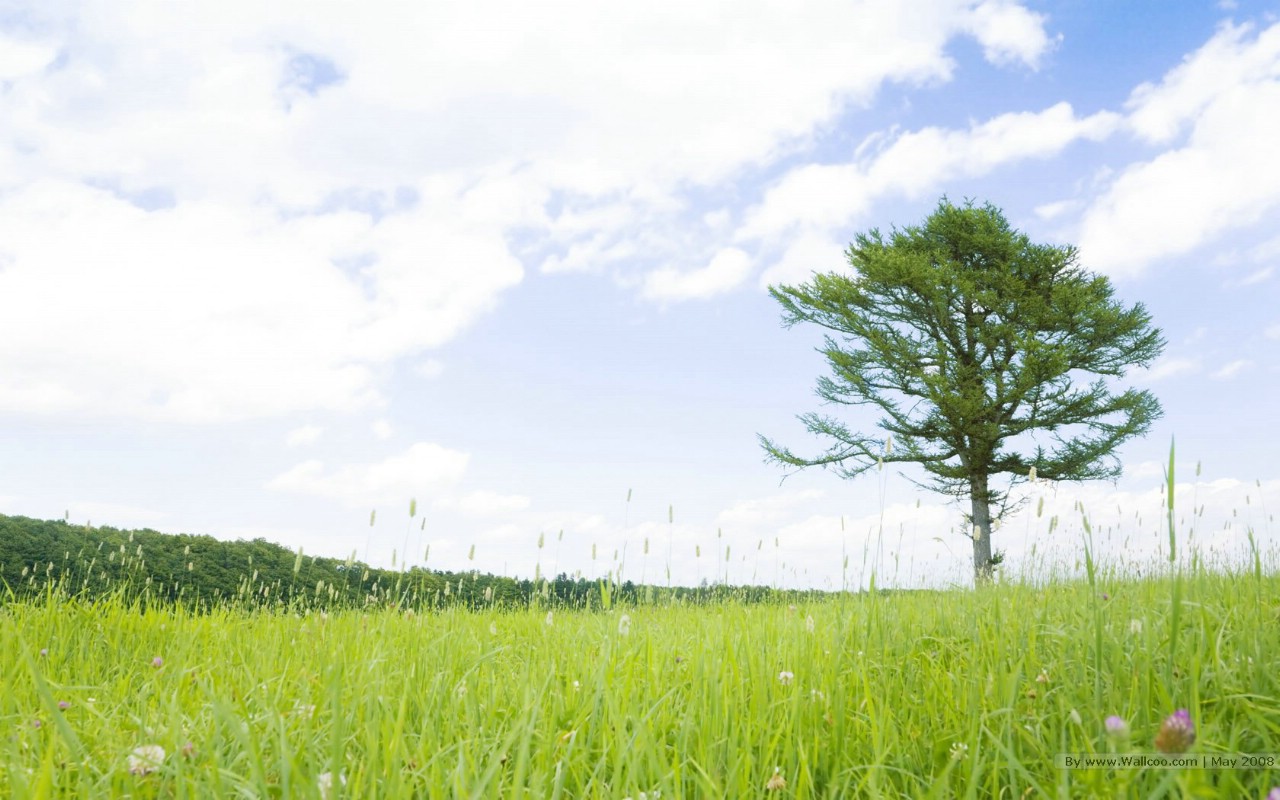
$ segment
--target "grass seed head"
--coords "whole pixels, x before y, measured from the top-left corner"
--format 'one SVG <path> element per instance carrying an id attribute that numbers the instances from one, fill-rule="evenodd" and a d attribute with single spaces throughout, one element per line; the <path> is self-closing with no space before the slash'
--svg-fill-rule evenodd
<path id="1" fill-rule="evenodd" d="M 767 791 L 779 791 L 785 788 L 787 784 L 780 771 L 780 767 L 775 767 L 775 771 L 766 784 Z"/>

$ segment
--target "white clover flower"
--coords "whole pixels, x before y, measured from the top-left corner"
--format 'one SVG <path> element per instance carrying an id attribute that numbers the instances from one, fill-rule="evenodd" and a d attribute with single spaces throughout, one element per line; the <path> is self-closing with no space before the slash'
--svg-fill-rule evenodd
<path id="1" fill-rule="evenodd" d="M 333 789 L 334 783 L 334 775 L 330 772 L 325 772 L 318 776 L 317 781 L 317 786 L 319 793 L 324 800 L 328 800 Z M 340 786 L 345 785 L 346 781 L 345 776 L 341 775 L 337 775 L 337 781 Z"/>
<path id="2" fill-rule="evenodd" d="M 778 679 L 782 685 L 786 686 L 790 685 L 794 678 L 794 673 L 790 671 L 784 670 L 779 672 Z"/>
<path id="3" fill-rule="evenodd" d="M 969 748 L 967 744 L 960 742 L 954 742 L 950 749 L 950 756 L 952 760 L 959 761 L 967 758 Z"/>
<path id="4" fill-rule="evenodd" d="M 164 761 L 166 754 L 164 749 L 159 745 L 151 744 L 137 747 L 133 750 L 128 759 L 128 770 L 130 774 L 142 776 L 158 770 Z"/>
<path id="5" fill-rule="evenodd" d="M 631 619 L 629 615 L 624 613 L 620 616 L 618 624 L 618 634 L 623 637 L 625 637 L 629 635 L 631 624 Z"/>

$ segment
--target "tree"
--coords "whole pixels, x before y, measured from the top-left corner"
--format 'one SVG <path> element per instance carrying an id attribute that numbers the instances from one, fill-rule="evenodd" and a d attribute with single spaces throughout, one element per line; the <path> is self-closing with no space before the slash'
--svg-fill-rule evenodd
<path id="1" fill-rule="evenodd" d="M 922 225 L 893 230 L 886 239 L 877 229 L 858 236 L 846 252 L 852 272 L 815 274 L 808 284 L 772 286 L 769 293 L 783 306 L 784 327 L 810 322 L 828 330 L 822 352 L 831 370 L 817 381 L 817 395 L 833 405 L 875 405 L 884 415 L 878 422 L 887 439 L 854 433 L 836 417 L 810 412 L 799 417 L 809 431 L 832 442 L 817 458 L 804 458 L 760 435 L 767 460 L 800 468 L 821 466 L 849 479 L 885 462 L 917 462 L 931 477 L 929 488 L 969 500 L 975 584 L 992 578 L 991 506 L 1005 513 L 1008 492 L 992 488 L 992 477 L 1009 474 L 1011 487 L 1026 477 L 1078 481 L 1119 476 L 1120 466 L 1113 453 L 1121 442 L 1146 433 L 1161 413 L 1159 402 L 1148 391 L 1111 392 L 1106 378 L 1121 378 L 1129 366 L 1147 367 L 1163 350 L 1164 340 L 1141 303 L 1127 308 L 1114 300 L 1111 281 L 1080 268 L 1075 247 L 1037 244 L 1011 227 L 1000 210 L 990 204 L 954 206 L 944 197 Z"/>

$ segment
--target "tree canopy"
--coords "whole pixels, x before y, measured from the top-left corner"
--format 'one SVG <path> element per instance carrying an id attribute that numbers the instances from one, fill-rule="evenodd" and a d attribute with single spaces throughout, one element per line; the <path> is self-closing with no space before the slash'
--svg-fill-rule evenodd
<path id="1" fill-rule="evenodd" d="M 921 225 L 892 230 L 886 238 L 878 229 L 857 235 L 846 253 L 851 270 L 814 275 L 808 283 L 769 288 L 783 309 L 784 326 L 812 323 L 828 331 L 821 349 L 831 371 L 817 380 L 817 396 L 837 406 L 870 404 L 882 412 L 877 436 L 855 432 L 836 416 L 813 412 L 799 417 L 809 431 L 830 442 L 826 452 L 805 458 L 760 435 L 768 459 L 786 466 L 831 468 L 843 477 L 854 477 L 882 462 L 915 462 L 930 476 L 930 489 L 970 498 L 975 581 L 988 580 L 992 570 L 990 506 L 1005 502 L 1008 493 L 991 487 L 991 478 L 1001 474 L 1057 480 L 1112 478 L 1121 472 L 1115 449 L 1127 439 L 1145 434 L 1162 409 L 1149 391 L 1112 389 L 1108 380 L 1122 378 L 1129 367 L 1147 367 L 1163 350 L 1164 340 L 1143 306 L 1118 303 L 1110 279 L 1083 269 L 1074 246 L 1037 244 L 1009 224 L 1001 210 L 990 204 L 953 205 L 945 197 Z"/>

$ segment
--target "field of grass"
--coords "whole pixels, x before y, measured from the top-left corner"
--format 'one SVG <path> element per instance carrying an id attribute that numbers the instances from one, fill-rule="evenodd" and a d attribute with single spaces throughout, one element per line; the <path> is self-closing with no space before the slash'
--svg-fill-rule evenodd
<path id="1" fill-rule="evenodd" d="M 1191 753 L 1233 754 L 1280 752 L 1280 579 L 1258 570 L 1232 575 L 1198 571 L 1175 578 L 1140 580 L 1095 575 L 1093 581 L 1000 585 L 967 591 L 843 595 L 802 607 L 726 603 L 702 608 L 666 604 L 605 610 L 529 609 L 409 613 L 389 608 L 324 614 L 130 607 L 120 600 L 70 601 L 57 595 L 0 606 L 0 787 L 11 797 L 535 797 L 539 798 L 958 797 L 1264 797 L 1280 780 L 1280 765 L 1257 769 L 1064 769 L 1054 763 L 1057 753 L 1151 752 L 1161 722 L 1178 708 L 1188 709 L 1197 734 Z M 1127 736 L 1108 735 L 1104 721 L 1114 715 L 1128 723 Z"/>

